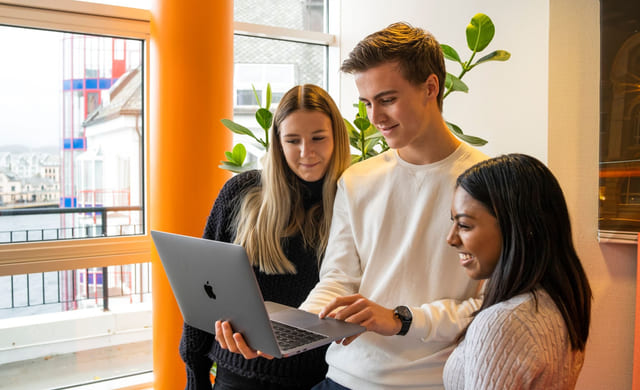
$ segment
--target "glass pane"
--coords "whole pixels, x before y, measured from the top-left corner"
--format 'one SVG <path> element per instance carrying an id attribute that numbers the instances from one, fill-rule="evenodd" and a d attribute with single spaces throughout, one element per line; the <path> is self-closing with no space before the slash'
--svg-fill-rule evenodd
<path id="1" fill-rule="evenodd" d="M 0 243 L 51 240 L 144 234 L 144 217 L 142 185 L 143 160 L 142 41 L 0 26 L 0 49 L 10 61 L 0 61 L 0 171 Z"/>
<path id="2" fill-rule="evenodd" d="M 246 0 L 234 0 L 234 21 L 260 24 L 302 30 L 322 32 L 326 32 L 326 11 L 325 0 L 280 0 L 276 1 Z"/>
<path id="3" fill-rule="evenodd" d="M 106 267 L 81 269 L 6 276 L 0 276 L 0 320 L 46 313 L 58 313 L 76 310 L 89 309 L 106 309 L 113 310 L 150 301 L 151 297 L 151 263 L 142 263 Z"/>
<path id="4" fill-rule="evenodd" d="M 272 92 L 272 103 L 270 108 L 273 112 L 283 94 L 295 85 L 309 83 L 326 88 L 327 46 L 263 38 L 234 35 L 234 44 L 234 121 L 241 124 L 263 138 L 264 132 L 257 122 L 255 116 L 257 105 L 254 94 L 254 87 L 259 97 L 262 107 L 265 107 L 267 84 L 270 84 Z M 247 147 L 248 161 L 257 161 L 263 154 L 262 149 L 257 142 L 247 136 L 234 135 L 234 142 L 241 142 Z"/>
<path id="5" fill-rule="evenodd" d="M 0 338 L 4 352 L 0 352 L 0 377 L 4 378 L 0 388 L 24 389 L 49 388 L 70 388 L 77 385 L 93 383 L 116 377 L 126 378 L 130 386 L 135 380 L 150 383 L 149 374 L 141 375 L 152 371 L 151 310 L 151 263 L 116 266 L 5 276 L 0 276 Z M 30 376 L 27 372 L 38 373 Z"/>
<path id="6" fill-rule="evenodd" d="M 0 244 L 139 234 L 144 233 L 143 157 L 142 41 L 0 26 L 0 52 L 11 61 L 0 61 L 0 223 Z M 0 375 L 6 388 L 63 388 L 107 378 L 151 372 L 151 268 L 149 263 L 0 277 Z M 38 375 L 24 374 L 25 369 Z"/>
<path id="7" fill-rule="evenodd" d="M 640 2 L 610 1 L 601 1 L 601 89 L 600 150 L 599 229 L 609 231 L 640 232 L 640 34 L 637 27 L 637 22 L 640 18 Z"/>

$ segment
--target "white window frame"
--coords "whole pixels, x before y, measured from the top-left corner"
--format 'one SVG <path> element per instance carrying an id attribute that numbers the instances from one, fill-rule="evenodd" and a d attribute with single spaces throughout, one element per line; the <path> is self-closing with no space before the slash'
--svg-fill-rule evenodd
<path id="1" fill-rule="evenodd" d="M 142 183 L 144 188 L 148 188 L 149 144 L 149 100 L 148 96 L 149 72 L 150 11 L 146 10 L 80 2 L 71 0 L 0 0 L 0 24 L 17 27 L 36 28 L 90 34 L 105 35 L 144 40 L 145 78 L 143 84 L 145 125 L 144 146 L 145 169 L 142 174 Z M 145 223 L 147 234 L 127 237 L 112 237 L 70 240 L 0 244 L 0 276 L 9 275 L 104 266 L 145 262 L 149 262 L 151 258 L 151 243 L 149 233 L 149 191 L 145 191 L 143 202 L 145 213 Z"/>
<path id="2" fill-rule="evenodd" d="M 329 33 L 299 30 L 287 28 L 256 24 L 243 22 L 234 22 L 234 34 L 253 37 L 284 40 L 293 42 L 323 45 L 328 47 L 327 66 L 323 75 L 323 79 L 327 80 L 327 90 L 339 106 L 339 94 L 340 90 L 339 85 L 339 41 L 336 36 L 338 25 L 337 21 L 339 13 L 339 0 L 328 0 L 326 6 L 329 12 L 328 18 L 329 22 L 328 29 Z M 235 94 L 234 96 L 234 107 L 235 105 Z"/>

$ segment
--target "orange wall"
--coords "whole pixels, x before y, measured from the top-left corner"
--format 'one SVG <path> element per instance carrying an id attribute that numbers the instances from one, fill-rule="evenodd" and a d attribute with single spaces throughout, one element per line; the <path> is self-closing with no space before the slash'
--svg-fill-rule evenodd
<path id="1" fill-rule="evenodd" d="M 231 146 L 231 133 L 220 124 L 220 118 L 232 118 L 233 48 L 233 0 L 204 1 L 200 0 L 156 0 L 152 3 L 150 82 L 150 216 L 152 229 L 201 237 L 212 204 L 219 190 L 230 175 L 216 166 Z M 185 370 L 178 351 L 183 321 L 158 257 L 153 250 L 153 364 L 156 389 L 183 389 L 186 382 Z"/>

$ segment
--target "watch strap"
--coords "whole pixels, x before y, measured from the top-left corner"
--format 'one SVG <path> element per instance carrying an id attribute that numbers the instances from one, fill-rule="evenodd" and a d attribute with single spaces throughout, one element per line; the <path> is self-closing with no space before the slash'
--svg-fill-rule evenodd
<path id="1" fill-rule="evenodd" d="M 397 306 L 394 310 L 394 316 L 399 319 L 400 319 L 401 323 L 401 330 L 396 334 L 402 336 L 407 334 L 409 330 L 410 326 L 412 322 L 412 314 L 410 310 L 407 306 Z"/>

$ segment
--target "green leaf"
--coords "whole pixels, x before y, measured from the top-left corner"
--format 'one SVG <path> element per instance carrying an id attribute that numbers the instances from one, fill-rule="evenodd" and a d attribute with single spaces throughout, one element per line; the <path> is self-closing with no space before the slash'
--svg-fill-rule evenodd
<path id="1" fill-rule="evenodd" d="M 240 166 L 227 161 L 221 161 L 221 164 L 217 167 L 236 173 L 241 173 L 255 168 L 253 164 L 249 164 Z"/>
<path id="2" fill-rule="evenodd" d="M 450 46 L 445 44 L 440 44 L 441 48 L 446 59 L 457 62 L 461 64 L 462 64 L 462 62 L 458 54 L 455 49 Z"/>
<path id="3" fill-rule="evenodd" d="M 364 150 L 365 154 L 369 154 L 369 151 L 373 150 L 373 149 L 378 142 L 380 140 L 376 138 L 370 138 L 365 140 Z"/>
<path id="4" fill-rule="evenodd" d="M 343 118 L 343 120 L 347 129 L 348 133 L 350 139 L 359 137 L 358 133 L 355 128 L 347 119 Z"/>
<path id="5" fill-rule="evenodd" d="M 365 104 L 361 101 L 359 101 L 358 104 L 358 116 L 361 118 L 367 118 L 367 113 Z"/>
<path id="6" fill-rule="evenodd" d="M 239 165 L 243 164 L 246 157 L 247 152 L 245 147 L 243 144 L 239 143 L 234 146 L 234 147 L 232 151 L 232 156 L 233 160 L 231 160 L 235 162 Z"/>
<path id="7" fill-rule="evenodd" d="M 473 66 L 475 66 L 485 62 L 492 61 L 505 61 L 509 60 L 511 55 L 509 52 L 502 50 L 496 50 L 486 55 L 479 59 L 478 60 Z"/>
<path id="8" fill-rule="evenodd" d="M 474 146 L 481 146 L 486 145 L 487 141 L 481 138 L 464 134 L 460 128 L 460 127 L 450 122 L 446 122 L 447 125 L 452 133 L 462 140 Z"/>
<path id="9" fill-rule="evenodd" d="M 373 157 L 381 153 L 373 148 L 369 150 L 366 155 L 367 157 L 368 158 Z M 382 151 L 384 151 L 383 149 Z"/>
<path id="10" fill-rule="evenodd" d="M 236 173 L 240 173 L 242 170 L 242 166 L 239 165 L 229 161 L 222 161 L 220 162 L 221 164 L 217 167 Z"/>
<path id="11" fill-rule="evenodd" d="M 446 73 L 445 83 L 445 87 L 447 90 L 456 91 L 461 91 L 467 93 L 468 91 L 468 86 L 461 80 L 457 77 L 449 73 Z"/>
<path id="12" fill-rule="evenodd" d="M 352 154 L 351 157 L 351 164 L 354 164 L 358 162 L 362 161 L 362 157 L 363 156 L 359 155 Z"/>
<path id="13" fill-rule="evenodd" d="M 472 19 L 466 29 L 466 38 L 469 49 L 475 52 L 479 52 L 485 49 L 489 45 L 495 34 L 495 27 L 492 21 L 487 15 L 478 12 Z"/>
<path id="14" fill-rule="evenodd" d="M 359 117 L 354 120 L 354 121 L 355 126 L 361 131 L 365 131 L 369 126 L 370 128 L 370 123 L 368 119 L 366 117 L 362 118 L 363 117 Z"/>
<path id="15" fill-rule="evenodd" d="M 257 139 L 253 132 L 247 128 L 228 119 L 221 119 L 222 124 L 234 133 L 242 135 L 247 135 L 255 139 Z"/>
<path id="16" fill-rule="evenodd" d="M 377 142 L 384 139 L 384 136 L 379 132 L 377 132 L 375 133 L 365 137 L 365 140 L 374 140 Z"/>
<path id="17" fill-rule="evenodd" d="M 267 132 L 271 126 L 273 117 L 273 114 L 268 110 L 264 108 L 259 108 L 256 112 L 255 116 L 258 123 L 263 129 Z"/>
<path id="18" fill-rule="evenodd" d="M 382 135 L 378 129 L 375 126 L 371 125 L 368 128 L 363 131 L 364 133 L 365 138 L 370 138 L 373 136 L 380 135 L 378 136 L 382 137 Z"/>
<path id="19" fill-rule="evenodd" d="M 272 93 L 270 83 L 267 83 L 266 99 L 266 103 L 265 107 L 268 111 L 270 108 L 272 97 Z"/>
<path id="20" fill-rule="evenodd" d="M 361 150 L 360 139 L 361 138 L 350 138 L 350 145 L 356 149 L 359 150 Z"/>
<path id="21" fill-rule="evenodd" d="M 261 105 L 260 99 L 258 95 L 254 85 L 252 83 L 252 87 L 254 95 L 255 98 L 259 107 L 263 107 Z"/>
<path id="22" fill-rule="evenodd" d="M 246 157 L 246 149 L 243 144 L 239 144 L 241 143 L 235 145 L 232 151 L 225 151 L 225 155 L 227 159 L 226 163 L 239 166 L 243 165 L 244 161 Z"/>

